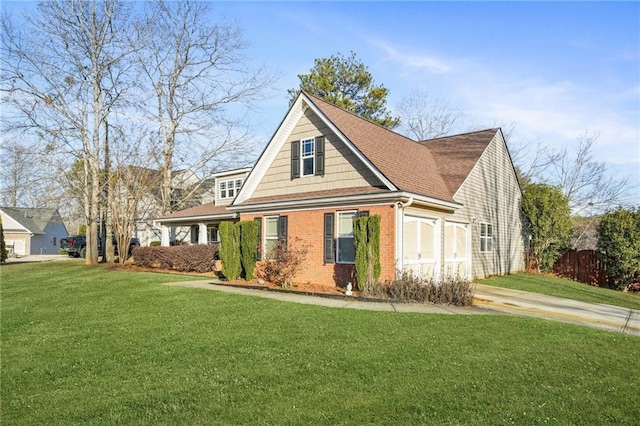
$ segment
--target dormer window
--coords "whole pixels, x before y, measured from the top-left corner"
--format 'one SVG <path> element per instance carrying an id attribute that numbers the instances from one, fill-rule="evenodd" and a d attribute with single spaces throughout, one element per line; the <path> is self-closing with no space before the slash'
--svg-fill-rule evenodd
<path id="1" fill-rule="evenodd" d="M 324 146 L 325 138 L 322 136 L 312 138 L 308 138 L 291 142 L 291 179 L 310 176 L 324 176 Z"/>
<path id="2" fill-rule="evenodd" d="M 219 198 L 221 199 L 234 198 L 237 193 L 242 185 L 242 179 L 234 179 L 232 180 L 221 181 L 219 184 Z"/>

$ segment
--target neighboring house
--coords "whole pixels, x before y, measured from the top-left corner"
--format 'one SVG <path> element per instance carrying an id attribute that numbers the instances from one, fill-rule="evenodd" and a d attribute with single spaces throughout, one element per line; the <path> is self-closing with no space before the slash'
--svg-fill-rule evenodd
<path id="1" fill-rule="evenodd" d="M 167 246 L 181 241 L 196 244 L 207 244 L 219 241 L 218 232 L 219 223 L 224 220 L 238 221 L 239 214 L 228 211 L 227 207 L 233 200 L 242 186 L 251 169 L 245 168 L 215 173 L 205 182 L 207 190 L 204 199 L 205 203 L 188 208 L 154 220 L 154 226 L 161 228 L 160 236 L 161 244 Z M 185 234 L 179 235 L 175 232 L 180 229 L 186 230 Z"/>
<path id="2" fill-rule="evenodd" d="M 161 229 L 154 223 L 154 219 L 161 215 L 162 195 L 161 197 L 162 175 L 160 170 L 130 166 L 129 169 L 132 175 L 143 179 L 148 189 L 139 203 L 139 208 L 134 226 L 134 237 L 138 238 L 143 246 L 147 246 L 153 241 L 160 241 L 162 234 Z M 178 211 L 213 202 L 215 198 L 215 177 L 202 180 L 190 169 L 172 171 L 172 180 L 173 196 L 170 202 L 172 210 Z M 171 228 L 172 241 L 191 241 L 191 226 L 182 226 Z"/>
<path id="3" fill-rule="evenodd" d="M 475 277 L 510 273 L 524 269 L 525 240 L 520 205 L 522 195 L 501 129 L 494 129 L 417 142 L 354 115 L 309 94 L 301 93 L 293 104 L 228 209 L 201 206 L 172 215 L 178 221 L 205 219 L 215 221 L 231 217 L 235 220 L 258 220 L 261 224 L 261 248 L 263 257 L 278 238 L 287 238 L 290 244 L 301 243 L 309 246 L 306 263 L 293 281 L 342 286 L 354 280 L 354 251 L 352 219 L 362 214 L 381 215 L 381 257 L 382 279 L 392 278 L 398 269 L 408 269 L 420 275 L 437 279 L 452 275 Z"/>
<path id="4" fill-rule="evenodd" d="M 0 207 L 0 212 L 2 219 L 5 240 L 7 248 L 11 253 L 20 256 L 39 254 L 57 254 L 59 250 L 59 240 L 69 235 L 57 209 L 41 208 L 24 208 Z"/>

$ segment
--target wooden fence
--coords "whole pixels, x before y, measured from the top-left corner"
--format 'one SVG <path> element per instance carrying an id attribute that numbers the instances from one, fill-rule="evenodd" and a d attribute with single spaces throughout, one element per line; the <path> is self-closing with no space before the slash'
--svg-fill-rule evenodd
<path id="1" fill-rule="evenodd" d="M 610 287 L 611 281 L 605 272 L 602 263 L 598 258 L 595 250 L 584 250 L 578 251 L 574 250 L 570 250 L 557 260 L 554 266 L 554 273 L 567 278 L 594 286 L 603 287 Z"/>

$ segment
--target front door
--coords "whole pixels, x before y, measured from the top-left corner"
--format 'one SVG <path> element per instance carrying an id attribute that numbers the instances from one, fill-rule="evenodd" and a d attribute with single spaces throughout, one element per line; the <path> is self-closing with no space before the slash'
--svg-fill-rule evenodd
<path id="1" fill-rule="evenodd" d="M 444 258 L 444 273 L 446 277 L 458 278 L 468 278 L 469 274 L 469 257 L 468 236 L 467 225 L 463 224 L 447 222 L 445 225 Z"/>
<path id="2" fill-rule="evenodd" d="M 409 216 L 405 216 L 403 230 L 403 269 L 412 271 L 416 275 L 428 279 L 438 280 L 440 267 L 439 261 L 440 257 L 440 220 Z"/>

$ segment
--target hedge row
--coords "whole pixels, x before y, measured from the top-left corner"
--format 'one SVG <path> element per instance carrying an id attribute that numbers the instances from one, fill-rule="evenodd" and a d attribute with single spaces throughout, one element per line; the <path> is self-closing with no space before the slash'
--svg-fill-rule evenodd
<path id="1" fill-rule="evenodd" d="M 215 271 L 215 261 L 218 257 L 218 245 L 193 245 L 166 247 L 136 247 L 133 251 L 133 265 L 149 268 L 154 268 L 179 271 L 182 272 L 192 272 L 203 273 Z"/>

